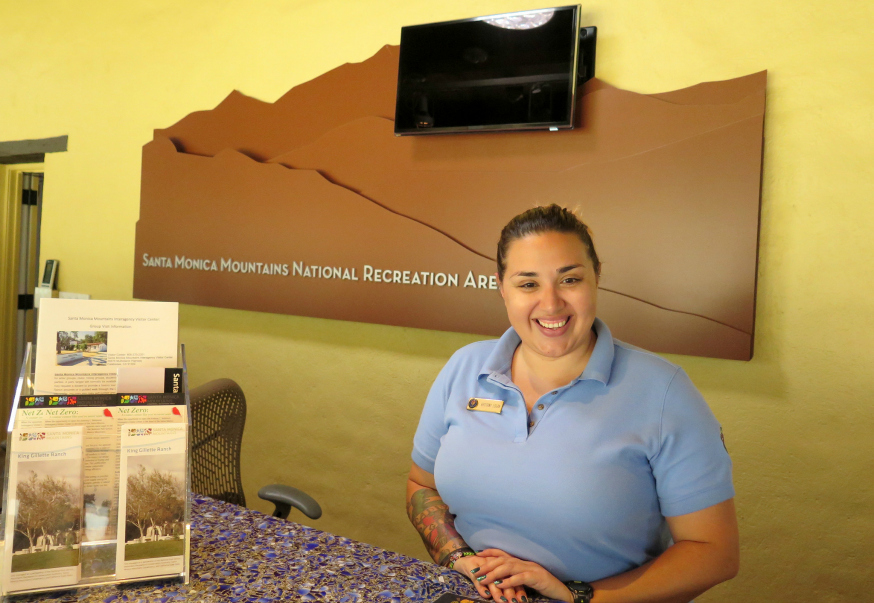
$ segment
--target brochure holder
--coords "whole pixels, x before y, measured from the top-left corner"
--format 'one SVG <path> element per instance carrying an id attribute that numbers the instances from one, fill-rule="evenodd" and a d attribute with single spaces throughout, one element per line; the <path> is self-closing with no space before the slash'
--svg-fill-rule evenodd
<path id="1" fill-rule="evenodd" d="M 185 345 L 180 345 L 181 392 L 154 394 L 59 395 L 34 396 L 36 347 L 28 344 L 17 385 L 5 437 L 7 443 L 0 529 L 0 597 L 5 603 L 10 595 L 75 589 L 90 586 L 171 579 L 189 583 L 190 571 L 191 505 L 190 439 L 191 419 Z M 79 438 L 79 450 L 64 467 L 80 466 L 79 481 L 52 469 L 52 456 L 65 454 L 49 452 L 50 443 L 28 441 L 54 437 Z M 44 496 L 26 498 L 28 487 L 58 488 L 60 482 L 67 492 L 63 510 L 52 514 Z M 23 463 L 28 445 L 46 460 Z M 39 513 L 25 514 L 33 505 L 26 501 L 38 499 L 43 506 Z M 72 571 L 64 579 L 59 563 Z M 80 501 L 76 518 L 72 501 Z M 17 484 L 23 484 L 19 500 Z M 165 411 L 173 416 L 158 416 Z M 180 480 L 185 482 L 180 494 Z"/>

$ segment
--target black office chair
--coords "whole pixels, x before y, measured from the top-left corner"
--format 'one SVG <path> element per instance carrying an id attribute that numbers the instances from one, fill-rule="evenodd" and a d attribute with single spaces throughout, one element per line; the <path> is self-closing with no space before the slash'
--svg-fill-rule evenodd
<path id="1" fill-rule="evenodd" d="M 217 379 L 190 390 L 191 416 L 191 487 L 194 492 L 245 507 L 245 496 L 242 487 L 240 465 L 241 444 L 246 415 L 246 401 L 242 390 L 237 383 L 229 379 Z M 293 506 L 312 519 L 318 519 L 323 512 L 317 501 L 299 489 L 279 484 L 273 484 L 259 489 L 259 497 L 276 505 L 272 515 L 286 520 Z"/>

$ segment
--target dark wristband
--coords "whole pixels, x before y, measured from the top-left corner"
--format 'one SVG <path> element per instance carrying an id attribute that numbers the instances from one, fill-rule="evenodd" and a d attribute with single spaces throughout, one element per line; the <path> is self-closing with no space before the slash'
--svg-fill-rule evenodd
<path id="1" fill-rule="evenodd" d="M 581 581 L 570 581 L 565 583 L 566 586 L 572 594 L 573 598 L 573 603 L 590 603 L 595 590 L 589 583 Z"/>

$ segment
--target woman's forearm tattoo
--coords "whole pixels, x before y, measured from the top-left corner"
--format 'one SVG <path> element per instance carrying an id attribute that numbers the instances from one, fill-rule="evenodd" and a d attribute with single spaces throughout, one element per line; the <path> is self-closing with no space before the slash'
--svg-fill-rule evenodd
<path id="1" fill-rule="evenodd" d="M 449 511 L 448 507 L 436 490 L 429 488 L 422 488 L 413 493 L 407 505 L 408 516 L 420 535 L 429 553 L 435 562 L 440 563 L 452 552 L 467 545 L 454 527 L 454 517 Z"/>

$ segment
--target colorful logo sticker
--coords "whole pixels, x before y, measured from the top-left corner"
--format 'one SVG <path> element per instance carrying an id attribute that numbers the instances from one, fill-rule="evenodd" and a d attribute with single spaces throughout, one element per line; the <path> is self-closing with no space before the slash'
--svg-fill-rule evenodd
<path id="1" fill-rule="evenodd" d="M 37 397 L 25 397 L 25 406 L 40 406 L 44 405 L 45 401 L 43 396 Z"/>
<path id="2" fill-rule="evenodd" d="M 45 432 L 25 432 L 20 434 L 20 441 L 42 440 L 45 439 Z"/>
<path id="3" fill-rule="evenodd" d="M 143 404 L 147 403 L 148 396 L 144 395 L 123 395 L 121 398 L 121 404 L 132 404 L 136 403 L 139 404 Z"/>
<path id="4" fill-rule="evenodd" d="M 150 428 L 128 428 L 128 437 L 135 436 L 141 436 L 150 435 L 153 430 Z"/>

